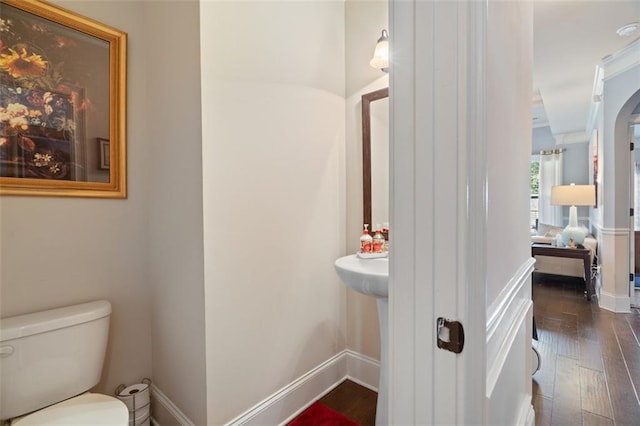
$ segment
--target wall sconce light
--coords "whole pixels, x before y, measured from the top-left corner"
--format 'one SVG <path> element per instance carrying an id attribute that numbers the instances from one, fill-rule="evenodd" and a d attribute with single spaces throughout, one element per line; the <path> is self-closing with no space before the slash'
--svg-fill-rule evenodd
<path id="1" fill-rule="evenodd" d="M 380 69 L 384 72 L 388 72 L 389 62 L 389 44 L 388 35 L 387 31 L 383 28 L 381 37 L 378 40 L 375 48 L 374 55 L 369 64 L 374 68 Z"/>

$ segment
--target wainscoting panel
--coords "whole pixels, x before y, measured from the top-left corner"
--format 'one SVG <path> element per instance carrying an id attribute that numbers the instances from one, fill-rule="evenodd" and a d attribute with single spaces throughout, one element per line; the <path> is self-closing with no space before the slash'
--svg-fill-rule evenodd
<path id="1" fill-rule="evenodd" d="M 631 270 L 629 266 L 630 239 L 632 234 L 629 229 L 619 228 L 600 228 L 600 233 L 601 237 L 598 248 L 599 260 L 601 265 L 600 286 L 598 296 L 598 302 L 600 307 L 607 310 L 618 313 L 626 313 L 630 312 L 631 301 L 630 294 L 630 285 L 629 274 Z"/>
<path id="2" fill-rule="evenodd" d="M 487 378 L 486 389 L 487 413 L 486 424 L 534 424 L 535 417 L 531 402 L 532 393 L 530 368 L 522 368 L 531 365 L 532 349 L 532 322 L 531 277 L 535 260 L 529 258 L 519 269 L 489 308 L 487 314 Z M 504 418 L 505 413 L 518 413 L 515 418 Z M 504 410 L 504 406 L 518 407 L 518 410 Z"/>

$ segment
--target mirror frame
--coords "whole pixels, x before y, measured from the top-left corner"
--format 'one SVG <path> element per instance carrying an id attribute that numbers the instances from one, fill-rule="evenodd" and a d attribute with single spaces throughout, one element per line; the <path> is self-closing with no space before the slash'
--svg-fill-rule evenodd
<path id="1" fill-rule="evenodd" d="M 371 102 L 389 97 L 389 88 L 384 88 L 369 93 L 363 94 L 361 99 L 362 117 L 362 150 L 363 190 L 363 224 L 369 224 L 369 231 L 373 235 L 372 212 L 372 187 L 371 178 L 372 174 L 371 165 L 371 127 L 370 106 Z M 388 239 L 388 234 L 384 232 L 385 239 Z"/>

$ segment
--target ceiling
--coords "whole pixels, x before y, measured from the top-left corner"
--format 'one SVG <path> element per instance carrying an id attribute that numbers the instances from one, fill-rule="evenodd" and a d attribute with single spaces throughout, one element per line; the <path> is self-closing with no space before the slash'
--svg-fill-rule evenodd
<path id="1" fill-rule="evenodd" d="M 633 22 L 640 22 L 640 0 L 552 1 L 534 0 L 534 91 L 533 128 L 548 127 L 556 142 L 563 140 L 580 141 L 580 134 L 583 134 L 583 141 L 587 141 L 586 130 L 593 90 L 596 67 L 603 58 L 620 50 L 640 37 L 640 30 L 629 37 L 621 37 L 616 34 L 616 29 Z"/>

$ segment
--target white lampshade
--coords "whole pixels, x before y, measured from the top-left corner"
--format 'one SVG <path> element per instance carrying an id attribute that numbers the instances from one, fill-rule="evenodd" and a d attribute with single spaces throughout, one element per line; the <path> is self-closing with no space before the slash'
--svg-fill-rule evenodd
<path id="1" fill-rule="evenodd" d="M 595 203 L 595 185 L 580 185 L 570 184 L 572 185 L 553 186 L 551 190 L 551 205 L 574 206 L 593 206 Z"/>
<path id="2" fill-rule="evenodd" d="M 389 65 L 389 46 L 388 35 L 386 30 L 382 30 L 382 35 L 378 40 L 375 48 L 374 55 L 370 62 L 370 65 L 375 68 L 382 69 L 380 70 L 387 72 Z"/>

